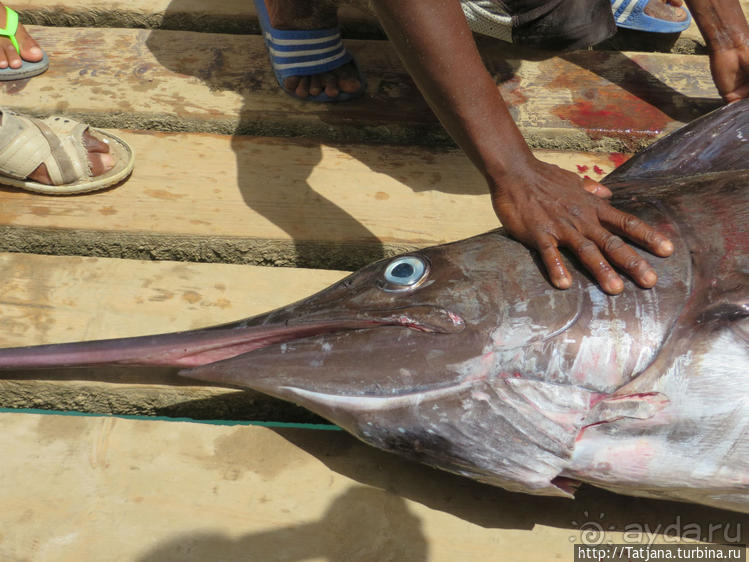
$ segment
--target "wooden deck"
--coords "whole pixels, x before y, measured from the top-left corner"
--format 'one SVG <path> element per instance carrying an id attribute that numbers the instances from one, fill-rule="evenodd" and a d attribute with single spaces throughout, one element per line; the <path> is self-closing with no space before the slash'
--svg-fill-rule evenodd
<path id="1" fill-rule="evenodd" d="M 349 7 L 340 14 L 345 36 L 367 78 L 367 96 L 353 103 L 323 106 L 296 101 L 278 90 L 259 36 L 252 1 L 227 0 L 207 8 L 200 0 L 40 1 L 13 3 L 50 56 L 51 70 L 31 80 L 0 84 L 1 106 L 36 115 L 65 114 L 114 130 L 136 149 L 137 163 L 133 177 L 115 189 L 74 197 L 45 197 L 0 186 L 0 347 L 128 336 L 200 327 L 250 316 L 313 293 L 369 261 L 404 250 L 464 238 L 497 226 L 482 178 L 446 137 L 371 16 Z M 189 384 L 162 374 L 122 375 L 109 380 L 87 369 L 55 379 L 33 373 L 0 382 L 0 506 L 0 560 L 399 560 L 570 560 L 584 522 L 600 520 L 614 529 L 607 539 L 623 543 L 621 532 L 632 522 L 663 530 L 674 521 L 743 525 L 741 541 L 749 542 L 749 521 L 737 515 L 704 508 L 620 497 L 585 488 L 576 503 L 513 495 L 411 464 L 359 444 L 341 432 L 28 413 L 33 409 L 104 414 L 298 422 L 320 421 L 302 410 L 253 393 Z M 526 138 L 542 159 L 595 179 L 604 176 L 640 147 L 719 104 L 699 35 L 694 26 L 665 48 L 638 34 L 626 34 L 598 49 L 559 56 L 531 54 L 480 38 L 481 51 Z"/>
<path id="2" fill-rule="evenodd" d="M 585 487 L 574 501 L 514 494 L 414 464 L 364 445 L 341 431 L 213 425 L 178 422 L 24 414 L 0 414 L 0 448 L 4 453 L 0 469 L 2 503 L 0 557 L 3 561 L 98 562 L 314 561 L 401 562 L 507 561 L 540 562 L 573 560 L 573 545 L 581 541 L 581 529 L 606 528 L 606 539 L 620 544 L 633 540 L 636 525 L 649 530 L 662 543 L 665 527 L 707 529 L 710 523 L 728 530 L 727 537 L 747 542 L 746 518 L 714 509 L 628 498 Z"/>

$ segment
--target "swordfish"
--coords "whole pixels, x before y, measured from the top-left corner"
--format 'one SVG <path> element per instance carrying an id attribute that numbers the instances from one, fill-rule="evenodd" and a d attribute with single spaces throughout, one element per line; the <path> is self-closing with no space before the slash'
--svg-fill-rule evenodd
<path id="1" fill-rule="evenodd" d="M 657 286 L 645 290 L 628 281 L 622 294 L 609 297 L 573 263 L 573 287 L 560 292 L 549 284 L 534 253 L 498 230 L 450 244 L 423 249 L 373 263 L 315 295 L 270 313 L 215 327 L 165 335 L 0 350 L 0 369 L 51 368 L 78 365 L 164 365 L 176 367 L 183 376 L 233 387 L 247 387 L 305 406 L 375 447 L 486 483 L 533 494 L 571 497 L 581 482 L 626 494 L 699 503 L 749 513 L 749 133 L 749 99 L 716 110 L 651 145 L 603 180 L 614 193 L 614 204 L 657 227 L 674 241 L 675 251 L 669 258 L 648 257 L 660 277 Z"/>

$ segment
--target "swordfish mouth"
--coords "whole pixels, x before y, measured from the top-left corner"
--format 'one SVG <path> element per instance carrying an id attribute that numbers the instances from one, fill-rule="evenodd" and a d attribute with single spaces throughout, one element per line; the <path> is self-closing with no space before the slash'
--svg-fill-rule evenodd
<path id="1" fill-rule="evenodd" d="M 281 344 L 320 335 L 395 326 L 414 331 L 434 333 L 457 333 L 466 325 L 460 316 L 437 306 L 421 305 L 396 309 L 342 313 L 317 312 L 298 319 L 286 318 L 278 311 L 238 322 L 207 328 L 159 335 L 0 349 L 0 371 L 102 365 L 164 366 L 182 368 L 193 368 L 232 358 L 277 344 Z"/>

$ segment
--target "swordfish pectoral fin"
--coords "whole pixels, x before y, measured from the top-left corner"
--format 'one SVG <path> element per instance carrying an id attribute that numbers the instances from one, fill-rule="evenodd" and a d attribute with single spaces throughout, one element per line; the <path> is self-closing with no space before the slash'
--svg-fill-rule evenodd
<path id="1" fill-rule="evenodd" d="M 601 400 L 594 405 L 586 418 L 581 434 L 588 428 L 595 425 L 613 422 L 625 418 L 644 420 L 652 418 L 670 404 L 669 398 L 664 394 L 657 392 L 646 392 L 634 394 L 613 395 Z"/>
<path id="2" fill-rule="evenodd" d="M 749 319 L 714 313 L 708 322 L 690 324 L 676 331 L 662 349 L 658 358 L 644 371 L 617 392 L 615 397 L 625 405 L 631 397 L 646 396 L 658 407 L 641 411 L 651 417 L 613 416 L 617 410 L 606 411 L 614 402 L 604 401 L 596 415 L 600 418 L 612 418 L 606 423 L 596 423 L 593 416 L 577 441 L 572 462 L 563 475 L 616 492 L 639 496 L 700 503 L 749 513 L 749 441 L 749 402 L 743 399 L 749 386 Z M 659 396 L 668 398 L 659 405 Z"/>

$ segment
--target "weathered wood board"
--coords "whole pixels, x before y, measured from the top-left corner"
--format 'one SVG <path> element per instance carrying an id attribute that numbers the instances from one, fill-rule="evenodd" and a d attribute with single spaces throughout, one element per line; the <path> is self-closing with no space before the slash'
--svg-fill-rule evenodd
<path id="1" fill-rule="evenodd" d="M 207 4 L 199 0 L 151 0 L 115 1 L 110 2 L 77 0 L 58 0 L 52 7 L 47 0 L 23 0 L 13 6 L 21 12 L 24 21 L 40 25 L 111 27 L 138 27 L 180 29 L 196 31 L 230 32 L 243 33 L 257 30 L 256 14 L 253 3 L 243 0 L 227 0 L 223 2 Z M 693 21 L 689 28 L 677 37 L 622 31 L 617 35 L 615 43 L 625 50 L 673 49 L 678 52 L 691 53 L 705 48 L 704 40 Z M 339 9 L 339 19 L 344 35 L 382 34 L 379 24 L 371 12 L 348 2 Z M 740 0 L 745 13 L 749 13 L 749 0 Z"/>
<path id="2" fill-rule="evenodd" d="M 574 544 L 581 541 L 581 530 L 603 529 L 603 540 L 618 543 L 675 542 L 675 535 L 699 530 L 713 535 L 712 542 L 748 542 L 746 516 L 696 506 L 623 497 L 588 488 L 579 491 L 577 501 L 512 494 L 405 461 L 363 445 L 342 432 L 236 426 L 232 427 L 176 422 L 4 413 L 0 415 L 0 482 L 0 559 L 5 561 L 66 562 L 86 560 L 155 562 L 256 561 L 277 560 L 402 562 L 477 561 L 499 560 L 533 562 L 572 560 Z"/>
<path id="3" fill-rule="evenodd" d="M 318 291 L 341 278 L 344 272 L 285 268 L 267 268 L 221 264 L 205 264 L 30 255 L 0 253 L 0 286 L 4 287 L 0 307 L 0 348 L 143 335 L 192 329 L 237 320 L 285 305 Z M 148 371 L 123 369 L 114 374 L 93 369 L 71 372 L 61 381 L 40 372 L 30 372 L 27 377 L 5 379 L 0 372 L 0 407 L 75 410 L 107 413 L 161 415 L 238 419 L 286 418 L 298 420 L 313 419 L 310 414 L 254 393 L 200 386 L 187 380 Z"/>
<path id="4" fill-rule="evenodd" d="M 485 181 L 458 149 L 341 144 L 333 145 L 311 141 L 188 133 L 171 134 L 136 131 L 111 131 L 130 143 L 138 157 L 133 177 L 117 188 L 76 197 L 45 197 L 10 188 L 0 188 L 0 249 L 10 251 L 283 265 L 350 269 L 399 250 L 461 239 L 496 227 L 498 223 L 492 210 Z M 538 158 L 599 180 L 627 157 L 621 154 L 537 151 Z"/>
<path id="5" fill-rule="evenodd" d="M 367 96 L 347 104 L 312 104 L 296 100 L 280 91 L 270 68 L 261 37 L 179 31 L 87 28 L 48 28 L 31 26 L 31 30 L 50 55 L 53 63 L 43 78 L 0 84 L 4 105 L 22 112 L 44 115 L 55 111 L 82 118 L 95 125 L 124 128 L 306 136 L 347 141 L 429 144 L 446 142 L 446 135 L 386 41 L 353 40 L 348 44 L 367 76 Z M 631 150 L 720 104 L 705 56 L 584 51 L 538 60 L 522 60 L 498 44 L 483 50 L 487 66 L 495 76 L 517 122 L 529 142 L 536 147 L 575 150 Z"/>
<path id="6" fill-rule="evenodd" d="M 108 2 L 77 0 L 59 0 L 53 4 L 46 0 L 24 0 L 13 4 L 25 22 L 41 25 L 62 26 L 157 28 L 234 33 L 255 33 L 259 31 L 254 3 L 246 0 L 226 0 L 215 3 L 207 3 L 201 0 L 141 0 Z M 350 2 L 339 9 L 339 21 L 344 34 L 356 36 L 369 35 L 384 35 L 373 13 L 362 6 L 358 7 Z"/>

